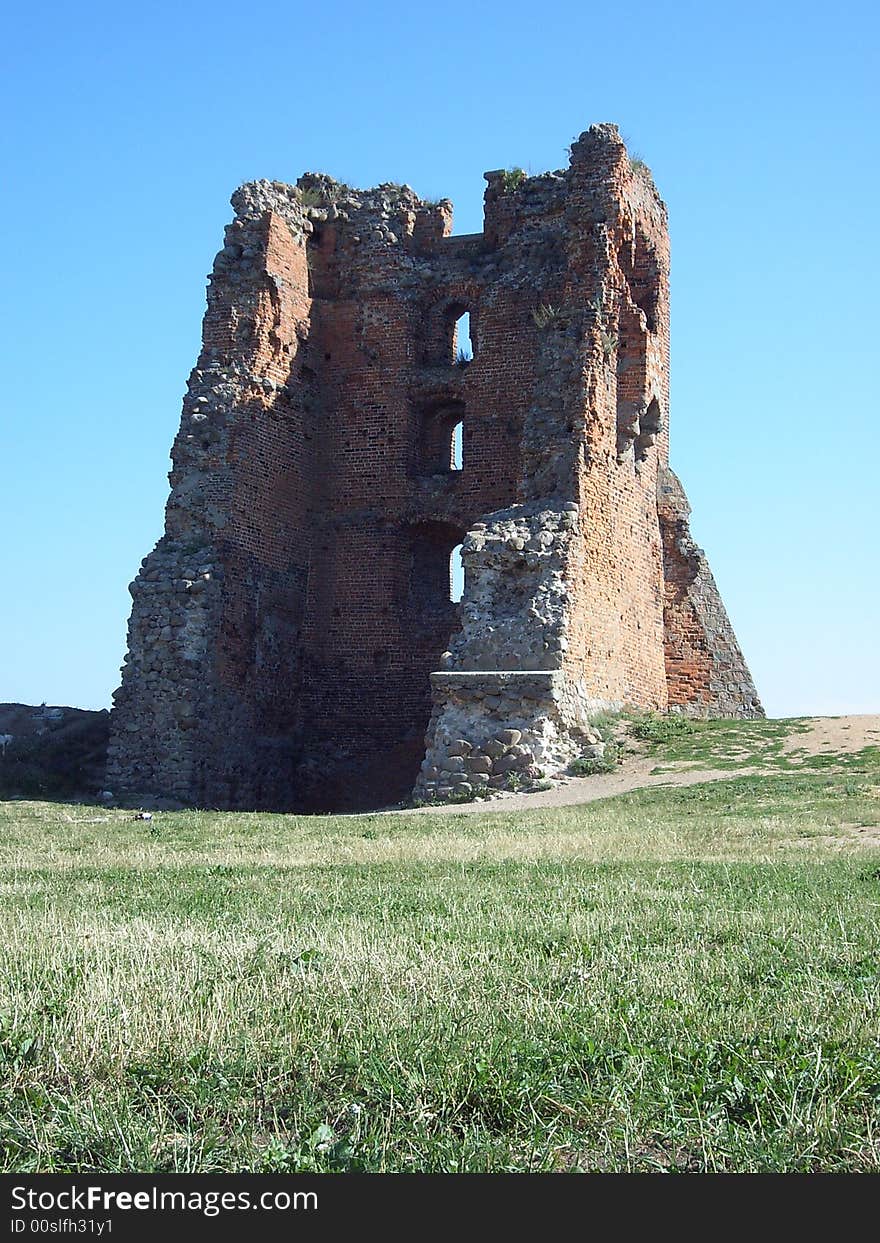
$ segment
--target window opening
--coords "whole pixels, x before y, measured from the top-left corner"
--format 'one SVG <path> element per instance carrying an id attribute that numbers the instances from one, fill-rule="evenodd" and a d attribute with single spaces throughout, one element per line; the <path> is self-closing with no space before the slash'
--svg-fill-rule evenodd
<path id="1" fill-rule="evenodd" d="M 452 434 L 451 469 L 454 471 L 460 471 L 463 466 L 463 421 L 460 421 L 455 424 Z"/>
<path id="2" fill-rule="evenodd" d="M 462 545 L 458 544 L 452 550 L 450 556 L 450 598 L 453 603 L 458 603 L 462 597 L 464 585 L 464 572 L 461 554 Z"/>
<path id="3" fill-rule="evenodd" d="M 453 354 L 455 365 L 461 367 L 466 367 L 473 361 L 474 353 L 470 327 L 470 312 L 464 311 L 455 321 L 453 328 Z"/>

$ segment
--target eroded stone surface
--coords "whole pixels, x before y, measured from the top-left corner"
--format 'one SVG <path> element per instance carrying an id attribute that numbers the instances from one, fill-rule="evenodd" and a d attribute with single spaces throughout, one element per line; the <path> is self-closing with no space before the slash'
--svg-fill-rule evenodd
<path id="1" fill-rule="evenodd" d="M 678 478 L 665 466 L 661 471 L 658 484 L 658 504 L 664 545 L 665 635 L 669 709 L 700 717 L 764 717 L 764 712 L 703 550 L 694 543 L 689 526 L 690 506 Z"/>

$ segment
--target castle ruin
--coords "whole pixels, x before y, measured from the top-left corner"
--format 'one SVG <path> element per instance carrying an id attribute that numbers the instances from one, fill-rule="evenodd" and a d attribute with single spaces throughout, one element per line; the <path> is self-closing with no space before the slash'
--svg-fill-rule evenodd
<path id="1" fill-rule="evenodd" d="M 131 585 L 133 603 L 122 683 L 115 696 L 107 782 L 118 795 L 162 796 L 219 808 L 344 809 L 386 805 L 416 792 L 425 799 L 484 784 L 511 768 L 554 774 L 584 750 L 591 713 L 625 706 L 711 717 L 764 715 L 704 555 L 690 537 L 685 492 L 668 466 L 669 362 L 669 255 L 666 210 L 644 165 L 629 157 L 614 125 L 594 125 L 572 145 L 568 169 L 529 178 L 518 172 L 487 172 L 483 232 L 454 237 L 451 203 L 423 201 L 406 185 L 359 191 L 310 173 L 293 186 L 265 181 L 243 185 L 231 199 L 236 213 L 211 274 L 201 356 L 189 382 L 174 448 L 165 533 Z M 465 585 L 460 604 L 452 601 L 450 558 L 460 545 Z M 456 322 L 469 313 L 473 360 L 457 355 Z"/>

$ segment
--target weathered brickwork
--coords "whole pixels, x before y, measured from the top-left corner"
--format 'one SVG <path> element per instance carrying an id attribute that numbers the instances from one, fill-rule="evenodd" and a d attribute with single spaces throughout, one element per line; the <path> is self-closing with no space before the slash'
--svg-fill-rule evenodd
<path id="1" fill-rule="evenodd" d="M 753 715 L 761 708 L 704 559 L 689 540 L 683 497 L 668 487 L 668 248 L 665 210 L 644 167 L 630 160 L 614 126 L 601 125 L 580 136 L 566 170 L 531 178 L 488 173 L 483 234 L 452 237 L 450 203 L 424 203 L 407 187 L 385 185 L 363 193 L 310 173 L 296 185 L 249 183 L 233 195 L 235 214 L 210 279 L 202 352 L 190 379 L 175 445 L 165 533 L 135 579 L 127 659 L 114 707 L 108 781 L 115 791 L 228 807 L 356 807 L 386 803 L 417 789 L 428 796 L 457 784 L 439 776 L 447 759 L 459 774 L 497 764 L 555 771 L 590 741 L 589 714 L 598 707 L 629 705 L 710 715 Z M 450 553 L 460 543 L 466 575 L 461 605 L 450 599 Z M 456 320 L 469 311 L 473 360 L 456 359 Z M 461 469 L 452 451 L 455 426 L 463 427 Z"/>
<path id="2" fill-rule="evenodd" d="M 683 711 L 689 715 L 707 717 L 730 716 L 750 718 L 762 717 L 764 713 L 704 553 L 692 540 L 689 528 L 690 507 L 678 477 L 665 465 L 660 471 L 658 502 L 664 559 L 664 583 L 665 655 L 668 685 L 668 704 L 670 711 Z"/>

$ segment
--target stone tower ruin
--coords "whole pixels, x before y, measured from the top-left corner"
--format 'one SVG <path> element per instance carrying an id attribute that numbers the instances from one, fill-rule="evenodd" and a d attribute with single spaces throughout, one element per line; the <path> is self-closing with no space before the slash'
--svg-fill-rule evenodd
<path id="1" fill-rule="evenodd" d="M 165 533 L 135 579 L 126 661 L 113 712 L 108 782 L 116 794 L 157 795 L 224 808 L 328 809 L 379 806 L 417 792 L 427 798 L 462 781 L 463 756 L 507 732 L 523 759 L 551 776 L 582 751 L 591 712 L 624 706 L 705 716 L 761 717 L 762 708 L 703 554 L 690 537 L 686 496 L 668 465 L 669 357 L 667 213 L 645 166 L 629 157 L 614 125 L 589 128 L 573 145 L 568 169 L 529 178 L 518 171 L 486 173 L 484 229 L 479 235 L 451 236 L 451 203 L 421 201 L 409 187 L 386 184 L 364 192 L 309 173 L 294 186 L 264 181 L 243 185 L 231 199 L 236 213 L 211 274 L 201 356 L 190 378 L 174 448 Z M 451 600 L 450 557 L 459 545 L 466 580 L 460 604 Z M 473 360 L 457 357 L 456 321 L 469 313 Z"/>

